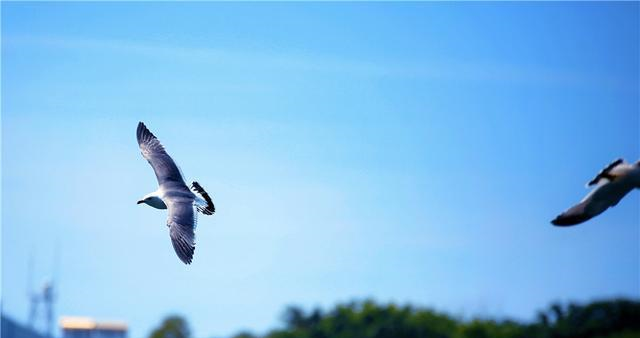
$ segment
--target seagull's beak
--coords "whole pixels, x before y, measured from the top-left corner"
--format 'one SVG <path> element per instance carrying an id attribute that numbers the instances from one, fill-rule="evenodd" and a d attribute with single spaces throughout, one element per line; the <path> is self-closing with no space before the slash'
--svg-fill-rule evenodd
<path id="1" fill-rule="evenodd" d="M 139 200 L 138 202 L 137 200 L 137 204 L 140 204 L 145 202 L 143 200 Z"/>

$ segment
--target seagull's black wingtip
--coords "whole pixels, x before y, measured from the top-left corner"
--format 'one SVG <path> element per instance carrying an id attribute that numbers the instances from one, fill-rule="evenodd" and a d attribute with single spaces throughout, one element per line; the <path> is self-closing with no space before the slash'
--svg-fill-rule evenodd
<path id="1" fill-rule="evenodd" d="M 195 251 L 195 247 L 191 247 L 190 252 L 187 256 L 181 257 L 179 257 L 181 260 L 185 265 L 189 265 L 191 264 L 193 260 L 193 256 Z"/>
<path id="2" fill-rule="evenodd" d="M 137 133 L 140 134 L 142 133 L 146 130 L 148 130 L 145 124 L 141 121 L 138 124 L 137 129 Z"/>
<path id="3" fill-rule="evenodd" d="M 146 130 L 146 127 L 144 123 L 140 121 L 137 126 L 137 133 L 140 134 L 145 128 Z"/>
<path id="4" fill-rule="evenodd" d="M 155 136 L 146 126 L 141 120 L 138 124 L 137 131 L 136 133 L 138 142 L 140 144 L 155 138 Z"/>
<path id="5" fill-rule="evenodd" d="M 581 223 L 587 220 L 588 218 L 577 216 L 567 216 L 559 215 L 554 219 L 550 222 L 555 226 L 560 227 L 567 227 L 576 225 Z"/>

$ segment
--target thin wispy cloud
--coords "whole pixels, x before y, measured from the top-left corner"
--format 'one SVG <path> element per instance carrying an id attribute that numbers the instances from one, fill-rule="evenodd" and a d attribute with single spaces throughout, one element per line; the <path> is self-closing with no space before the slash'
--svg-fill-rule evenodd
<path id="1" fill-rule="evenodd" d="M 450 82 L 503 83 L 522 85 L 540 85 L 568 87 L 592 87 L 597 86 L 616 89 L 633 90 L 639 83 L 625 83 L 601 73 L 587 73 L 555 68 L 539 64 L 519 65 L 515 64 L 482 62 L 471 60 L 444 60 L 440 59 L 424 60 L 417 64 L 413 62 L 384 63 L 369 59 L 350 59 L 308 51 L 244 50 L 234 49 L 172 45 L 155 42 L 115 39 L 92 39 L 63 36 L 3 35 L 3 47 L 38 46 L 79 51 L 101 51 L 157 58 L 164 58 L 191 63 L 225 65 L 233 67 L 283 69 L 302 72 L 318 72 L 377 78 L 403 78 Z"/>

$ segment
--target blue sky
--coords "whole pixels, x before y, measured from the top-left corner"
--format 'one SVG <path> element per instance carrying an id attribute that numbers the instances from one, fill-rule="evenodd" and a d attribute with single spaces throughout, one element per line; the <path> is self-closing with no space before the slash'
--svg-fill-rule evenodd
<path id="1" fill-rule="evenodd" d="M 21 321 L 27 320 L 27 261 L 34 256 L 36 283 L 53 271 L 53 251 L 59 250 L 57 314 L 127 320 L 132 338 L 144 337 L 167 313 L 187 316 L 197 337 L 229 335 L 244 328 L 260 332 L 278 325 L 280 311 L 288 304 L 329 307 L 337 302 L 370 296 L 380 301 L 409 302 L 464 316 L 485 315 L 532 319 L 536 311 L 556 300 L 586 301 L 612 296 L 640 297 L 640 202 L 637 191 L 598 218 L 576 228 L 556 229 L 548 221 L 585 195 L 584 183 L 615 157 L 640 158 L 639 3 L 2 3 L 2 310 Z M 138 121 L 144 121 L 165 145 L 189 180 L 198 180 L 213 196 L 218 212 L 212 217 L 200 217 L 194 263 L 185 267 L 174 254 L 165 225 L 166 213 L 134 203 L 157 186 L 152 171 L 139 152 L 134 133 Z"/>

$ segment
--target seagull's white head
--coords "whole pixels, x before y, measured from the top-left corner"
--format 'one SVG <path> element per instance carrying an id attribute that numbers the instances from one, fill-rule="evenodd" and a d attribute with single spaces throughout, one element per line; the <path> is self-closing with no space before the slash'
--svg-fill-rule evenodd
<path id="1" fill-rule="evenodd" d="M 167 209 L 166 205 L 160 197 L 154 193 L 152 193 L 143 197 L 141 200 L 137 201 L 137 204 L 145 203 L 146 204 L 157 209 Z"/>

